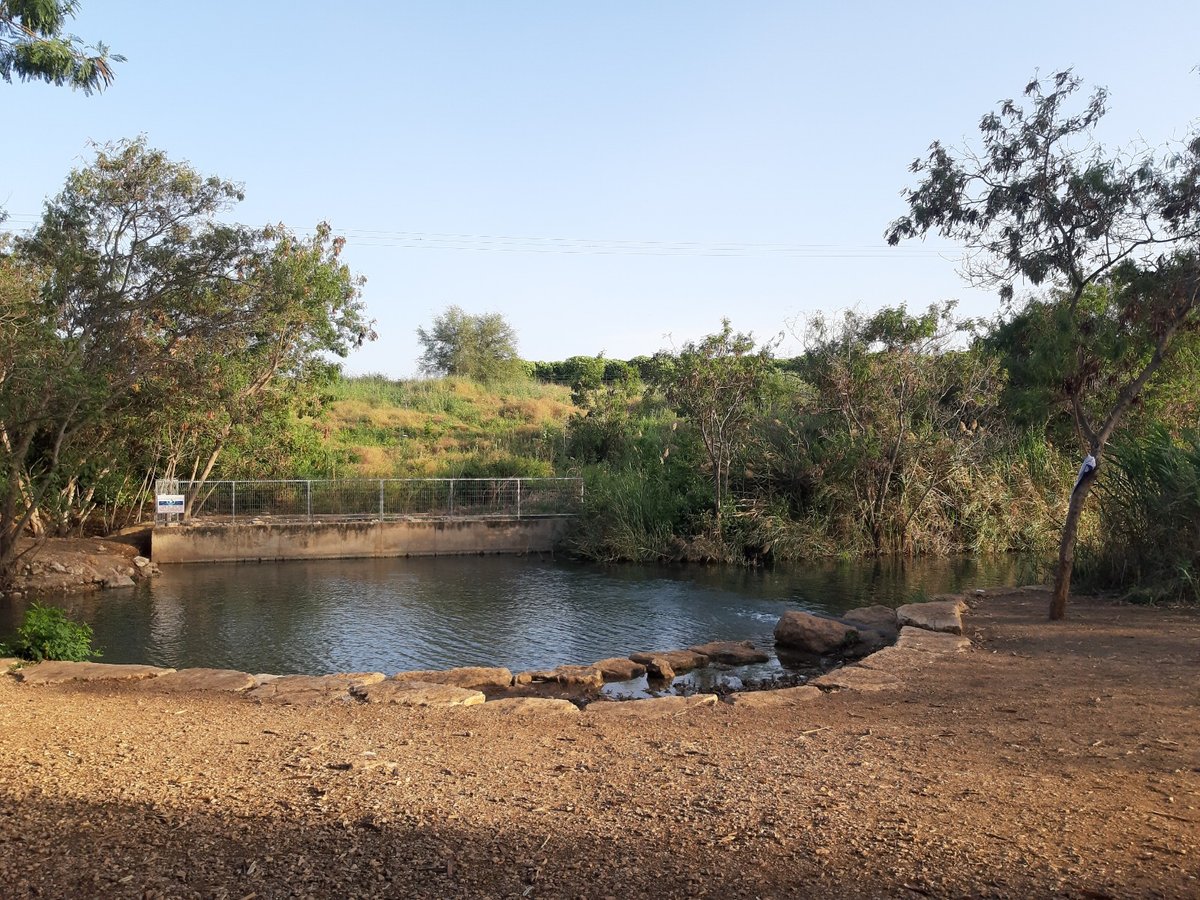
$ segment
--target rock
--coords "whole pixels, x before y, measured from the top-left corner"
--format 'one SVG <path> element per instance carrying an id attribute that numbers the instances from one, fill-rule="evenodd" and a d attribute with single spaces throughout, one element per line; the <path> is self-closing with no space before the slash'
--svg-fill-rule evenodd
<path id="1" fill-rule="evenodd" d="M 134 581 L 128 574 L 115 574 L 103 579 L 102 583 L 104 589 L 112 589 L 132 587 L 136 585 Z"/>
<path id="2" fill-rule="evenodd" d="M 464 688 L 507 687 L 513 683 L 513 676 L 508 668 L 460 667 L 447 670 L 418 670 L 401 672 L 395 675 L 392 680 L 401 681 L 419 681 L 428 683 L 443 684 Z"/>
<path id="3" fill-rule="evenodd" d="M 892 673 L 899 673 L 922 666 L 928 659 L 928 654 L 922 654 L 910 649 L 903 649 L 896 646 L 888 646 L 858 661 L 856 665 L 865 668 Z"/>
<path id="4" fill-rule="evenodd" d="M 858 637 L 857 629 L 832 619 L 817 616 L 801 611 L 790 611 L 783 614 L 776 627 L 775 634 L 776 643 L 780 646 L 813 654 L 820 655 L 844 648 L 853 643 Z"/>
<path id="5" fill-rule="evenodd" d="M 634 662 L 646 665 L 655 657 L 660 657 L 666 660 L 675 672 L 680 673 L 708 665 L 708 657 L 693 650 L 683 649 L 681 650 L 651 651 L 630 654 L 629 658 Z"/>
<path id="6" fill-rule="evenodd" d="M 716 662 L 736 666 L 765 662 L 769 660 L 769 654 L 755 647 L 751 641 L 716 641 L 687 648 L 692 651 L 703 655 Z"/>
<path id="7" fill-rule="evenodd" d="M 656 679 L 666 681 L 670 681 L 674 679 L 676 675 L 675 671 L 668 660 L 660 656 L 653 656 L 646 663 L 647 676 L 652 679 Z"/>
<path id="8" fill-rule="evenodd" d="M 900 686 L 900 680 L 886 672 L 855 666 L 846 666 L 828 673 L 812 681 L 812 685 L 818 687 L 870 692 L 892 689 Z"/>
<path id="9" fill-rule="evenodd" d="M 923 603 L 910 604 L 899 607 L 896 611 L 898 623 L 902 626 L 912 626 L 932 631 L 960 635 L 962 631 L 961 610 L 957 602 L 949 601 L 931 601 Z"/>
<path id="10" fill-rule="evenodd" d="M 345 698 L 351 688 L 385 681 L 386 677 L 382 672 L 368 673 L 349 673 L 318 676 L 298 675 L 279 676 L 263 681 L 246 694 L 250 697 L 263 701 L 279 702 L 292 705 L 310 704 Z"/>
<path id="11" fill-rule="evenodd" d="M 880 605 L 851 609 L 842 616 L 843 621 L 861 631 L 868 630 L 880 633 L 885 637 L 886 643 L 894 642 L 898 633 L 899 626 L 895 609 Z"/>
<path id="12" fill-rule="evenodd" d="M 623 657 L 613 657 L 594 662 L 591 667 L 600 670 L 604 681 L 626 681 L 634 679 L 646 674 L 646 666 Z"/>
<path id="13" fill-rule="evenodd" d="M 604 682 L 603 674 L 599 669 L 588 666 L 560 666 L 552 670 L 534 670 L 520 673 L 513 679 L 513 683 L 519 686 L 534 683 L 555 683 L 572 687 L 601 687 Z"/>
<path id="14" fill-rule="evenodd" d="M 729 700 L 736 708 L 777 708 L 799 706 L 813 701 L 821 696 L 822 692 L 816 687 L 805 685 L 779 689 L 734 693 Z"/>
<path id="15" fill-rule="evenodd" d="M 524 697 L 517 697 L 488 701 L 482 706 L 483 710 L 504 715 L 551 715 L 574 716 L 578 715 L 580 711 L 576 705 L 567 700 L 559 699 Z"/>
<path id="16" fill-rule="evenodd" d="M 49 570 L 57 573 L 64 574 L 68 573 L 68 568 L 58 561 L 49 561 L 48 566 Z M 26 574 L 32 574 L 32 569 L 31 571 Z"/>
<path id="17" fill-rule="evenodd" d="M 901 629 L 896 645 L 898 649 L 938 653 L 960 652 L 970 649 L 971 643 L 969 639 L 951 634 L 933 632 L 910 626 L 906 626 Z"/>
<path id="18" fill-rule="evenodd" d="M 18 669 L 15 674 L 19 681 L 29 684 L 57 684 L 76 681 L 84 682 L 107 681 L 128 681 L 152 678 L 171 673 L 175 669 L 141 665 L 122 665 L 88 662 L 46 661 Z"/>
<path id="19" fill-rule="evenodd" d="M 143 690 L 170 692 L 215 691 L 236 692 L 247 691 L 257 686 L 258 682 L 254 676 L 240 671 L 208 668 L 189 668 L 162 675 L 152 680 L 142 682 L 138 687 Z"/>
<path id="20" fill-rule="evenodd" d="M 714 694 L 697 694 L 689 696 L 677 696 L 627 701 L 600 701 L 589 704 L 586 708 L 586 712 L 591 715 L 611 717 L 652 717 L 680 715 L 698 709 L 716 706 L 718 697 Z"/>
<path id="21" fill-rule="evenodd" d="M 139 555 L 133 558 L 133 565 L 139 569 L 144 569 L 152 565 L 151 560 L 145 557 Z"/>
<path id="22" fill-rule="evenodd" d="M 352 697 L 367 703 L 393 704 L 408 707 L 450 707 L 479 705 L 485 702 L 485 696 L 482 692 L 446 684 L 414 681 L 400 681 L 388 680 L 369 684 L 353 686 L 350 690 Z"/>

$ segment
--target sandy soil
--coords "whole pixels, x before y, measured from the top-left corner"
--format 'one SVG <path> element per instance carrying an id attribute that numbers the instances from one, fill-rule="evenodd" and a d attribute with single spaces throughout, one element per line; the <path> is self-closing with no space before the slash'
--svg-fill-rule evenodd
<path id="1" fill-rule="evenodd" d="M 1043 593 L 1012 592 L 983 599 L 966 619 L 976 650 L 935 659 L 905 674 L 903 688 L 874 694 L 839 692 L 791 710 L 743 710 L 724 705 L 663 720 L 623 721 L 596 716 L 504 718 L 484 707 L 422 712 L 367 706 L 278 707 L 231 696 L 155 697 L 127 686 L 33 687 L 0 677 L 0 893 L 7 897 L 961 897 L 1198 897 L 1200 887 L 1200 611 L 1160 611 L 1078 600 L 1064 623 L 1048 624 Z"/>

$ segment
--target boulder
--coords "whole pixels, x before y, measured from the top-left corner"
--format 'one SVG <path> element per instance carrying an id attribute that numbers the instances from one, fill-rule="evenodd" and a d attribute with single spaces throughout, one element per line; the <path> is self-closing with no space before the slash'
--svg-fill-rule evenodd
<path id="1" fill-rule="evenodd" d="M 418 670 L 401 672 L 392 677 L 395 681 L 419 681 L 429 683 L 444 684 L 463 688 L 508 687 L 513 683 L 512 672 L 506 668 L 468 667 L 460 667 L 447 670 Z"/>
<path id="2" fill-rule="evenodd" d="M 103 589 L 112 589 L 134 587 L 136 582 L 127 574 L 115 574 L 103 579 Z"/>
<path id="3" fill-rule="evenodd" d="M 775 628 L 775 639 L 777 644 L 783 647 L 816 655 L 820 655 L 844 648 L 857 640 L 858 633 L 857 629 L 832 619 L 822 617 L 799 611 L 790 611 L 783 614 Z"/>
<path id="4" fill-rule="evenodd" d="M 959 604 L 953 601 L 932 601 L 923 603 L 910 604 L 899 607 L 896 612 L 900 626 L 912 626 L 930 631 L 961 635 L 962 631 L 961 610 Z"/>
<path id="5" fill-rule="evenodd" d="M 843 621 L 861 631 L 866 630 L 877 632 L 884 636 L 888 644 L 894 642 L 897 636 L 899 627 L 895 609 L 881 605 L 874 605 L 850 610 L 841 617 Z"/>
<path id="6" fill-rule="evenodd" d="M 755 647 L 751 641 L 716 641 L 687 648 L 690 650 L 708 657 L 710 661 L 737 666 L 765 662 L 769 660 L 769 654 Z"/>
<path id="7" fill-rule="evenodd" d="M 559 699 L 524 697 L 517 697 L 488 701 L 481 708 L 486 711 L 504 715 L 546 715 L 577 716 L 580 711 L 576 705 L 567 700 Z"/>
<path id="8" fill-rule="evenodd" d="M 28 684 L 57 684 L 76 681 L 83 682 L 108 681 L 129 681 L 153 678 L 173 672 L 175 669 L 141 665 L 122 665 L 88 662 L 46 661 L 33 665 L 25 666 L 14 673 L 18 680 Z"/>
<path id="9" fill-rule="evenodd" d="M 812 685 L 822 688 L 870 692 L 885 690 L 899 687 L 901 683 L 898 678 L 886 672 L 855 666 L 846 666 L 828 673 L 812 681 Z"/>
<path id="10" fill-rule="evenodd" d="M 646 674 L 646 666 L 623 657 L 611 657 L 592 663 L 592 668 L 598 669 L 605 681 L 626 681 L 634 679 Z"/>
<path id="11" fill-rule="evenodd" d="M 257 679 L 260 683 L 246 695 L 261 701 L 270 701 L 293 705 L 304 705 L 340 699 L 346 699 L 351 688 L 382 682 L 386 677 L 382 672 L 368 673 L 349 673 L 318 676 L 300 675 L 286 675 L 265 680 Z"/>
<path id="12" fill-rule="evenodd" d="M 166 692 L 218 691 L 235 692 L 246 691 L 256 687 L 258 683 L 254 676 L 240 671 L 206 668 L 189 668 L 165 674 L 151 680 L 141 682 L 138 688 L 149 691 Z"/>
<path id="13" fill-rule="evenodd" d="M 676 673 L 669 660 L 660 656 L 653 656 L 646 663 L 646 670 L 648 678 L 666 681 L 670 681 L 675 678 Z"/>
<path id="14" fill-rule="evenodd" d="M 655 657 L 659 657 L 667 661 L 672 669 L 678 673 L 685 672 L 708 665 L 708 656 L 689 649 L 681 649 L 679 650 L 649 651 L 630 654 L 629 659 L 636 663 L 647 664 Z"/>
<path id="15" fill-rule="evenodd" d="M 806 685 L 770 690 L 741 692 L 731 695 L 730 701 L 736 708 L 783 708 L 804 705 L 820 697 L 822 693 L 818 688 Z"/>
<path id="16" fill-rule="evenodd" d="M 672 696 L 648 699 L 625 701 L 600 701 L 589 704 L 586 708 L 586 713 L 596 716 L 625 718 L 674 716 L 690 712 L 697 709 L 713 707 L 717 704 L 717 696 L 713 694 L 697 694 L 689 696 Z"/>
<path id="17" fill-rule="evenodd" d="M 368 684 L 356 685 L 349 689 L 353 697 L 366 703 L 389 704 L 410 707 L 449 707 L 482 705 L 486 699 L 482 692 L 446 684 L 415 681 L 400 681 L 388 680 Z"/>
<path id="18" fill-rule="evenodd" d="M 961 652 L 970 649 L 971 643 L 968 638 L 951 634 L 934 632 L 910 626 L 901 628 L 896 647 L 900 649 L 926 652 L 939 653 Z"/>

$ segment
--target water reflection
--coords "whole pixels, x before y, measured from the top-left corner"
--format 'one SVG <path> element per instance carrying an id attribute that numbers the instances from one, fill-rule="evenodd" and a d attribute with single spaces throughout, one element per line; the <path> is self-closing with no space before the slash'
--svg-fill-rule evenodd
<path id="1" fill-rule="evenodd" d="M 537 557 L 449 557 L 424 559 L 352 560 L 166 567 L 162 576 L 138 588 L 50 600 L 92 625 L 106 661 L 179 667 L 210 666 L 260 672 L 395 671 L 463 665 L 503 665 L 518 670 L 586 662 L 641 650 L 681 647 L 710 640 L 749 639 L 768 647 L 776 619 L 787 609 L 834 613 L 875 602 L 893 606 L 949 590 L 1032 581 L 1033 560 L 1008 556 L 987 559 L 889 560 L 752 570 L 710 567 L 598 566 Z M 10 632 L 24 608 L 0 603 L 0 634 Z"/>

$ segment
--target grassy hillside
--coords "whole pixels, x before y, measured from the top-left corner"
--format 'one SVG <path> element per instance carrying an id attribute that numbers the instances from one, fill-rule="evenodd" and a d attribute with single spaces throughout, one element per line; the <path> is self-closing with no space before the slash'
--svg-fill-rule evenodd
<path id="1" fill-rule="evenodd" d="M 554 475 L 554 458 L 562 452 L 566 421 L 573 411 L 569 388 L 521 379 L 486 386 L 460 377 L 429 380 L 393 380 L 377 375 L 342 378 L 331 384 L 327 411 L 322 422 L 325 439 L 347 463 L 338 476 L 392 477 L 543 476 Z"/>

